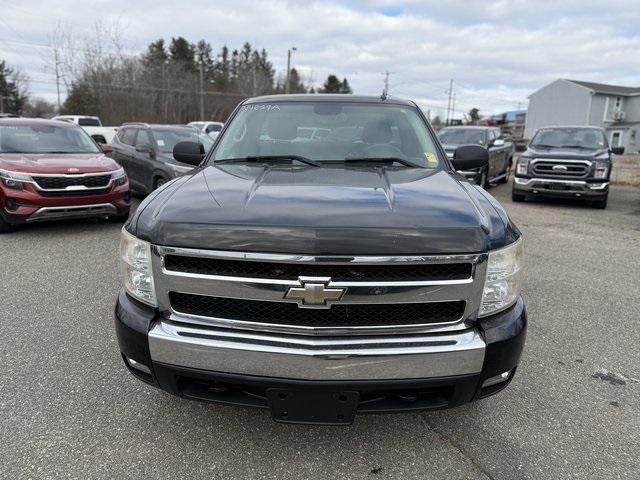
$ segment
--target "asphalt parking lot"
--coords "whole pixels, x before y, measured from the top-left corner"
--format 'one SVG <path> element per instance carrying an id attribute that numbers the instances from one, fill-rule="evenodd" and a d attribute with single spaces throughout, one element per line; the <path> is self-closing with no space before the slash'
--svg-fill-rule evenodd
<path id="1" fill-rule="evenodd" d="M 508 184 L 490 190 L 504 204 L 526 237 L 525 294 L 530 323 L 523 361 L 512 385 L 499 395 L 457 409 L 423 414 L 362 416 L 350 427 L 295 426 L 272 423 L 268 412 L 192 402 L 179 399 L 138 382 L 123 367 L 113 330 L 112 310 L 119 284 L 117 253 L 120 226 L 99 221 L 36 226 L 0 238 L 1 294 L 0 478 L 295 478 L 399 478 L 494 479 L 640 478 L 640 260 L 640 188 L 614 187 L 606 211 L 565 203 L 511 203 Z"/>

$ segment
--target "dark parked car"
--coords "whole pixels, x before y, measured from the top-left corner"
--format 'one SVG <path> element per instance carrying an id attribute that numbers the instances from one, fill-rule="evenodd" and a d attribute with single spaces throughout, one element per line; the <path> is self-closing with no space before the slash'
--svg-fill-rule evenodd
<path id="1" fill-rule="evenodd" d="M 144 123 L 125 123 L 119 130 L 111 145 L 112 149 L 110 156 L 120 164 L 126 171 L 133 191 L 140 194 L 147 194 L 166 182 L 192 170 L 193 166 L 175 160 L 172 153 L 174 147 L 178 142 L 187 141 L 197 142 L 201 145 L 203 154 L 207 152 L 213 144 L 213 140 L 207 135 L 198 131 L 192 127 L 180 125 L 152 125 Z"/>
<path id="2" fill-rule="evenodd" d="M 193 173 L 174 179 L 145 199 L 122 231 L 120 255 L 124 282 L 115 309 L 116 329 L 124 364 L 139 380 L 186 398 L 270 409 L 277 422 L 344 424 L 352 422 L 355 414 L 449 408 L 497 393 L 513 380 L 525 341 L 526 313 L 520 293 L 523 249 L 522 235 L 496 200 L 455 172 L 486 166 L 488 150 L 476 145 L 459 146 L 450 162 L 419 107 L 413 102 L 385 97 L 316 94 L 266 96 L 241 102 L 210 153 L 203 159 L 199 143 L 181 142 L 173 148 L 176 159 L 199 166 Z M 308 135 L 309 128 L 324 132 L 321 136 Z"/>
<path id="3" fill-rule="evenodd" d="M 623 154 L 624 147 L 609 148 L 604 129 L 596 127 L 581 127 L 559 126 L 539 129 L 534 135 L 527 149 L 518 159 L 512 193 L 513 202 L 524 201 L 527 197 L 572 198 L 584 200 L 594 207 L 604 209 L 607 205 L 609 186 L 609 178 L 612 165 L 611 154 Z"/>
<path id="4" fill-rule="evenodd" d="M 479 126 L 461 126 L 459 127 L 447 127 L 441 130 L 438 135 L 449 158 L 453 158 L 453 154 L 456 148 L 462 145 L 478 145 L 486 149 L 489 155 L 488 165 L 480 169 L 472 169 L 459 172 L 484 188 L 488 187 L 490 183 L 507 183 L 515 149 L 513 143 L 503 137 L 500 128 Z"/>

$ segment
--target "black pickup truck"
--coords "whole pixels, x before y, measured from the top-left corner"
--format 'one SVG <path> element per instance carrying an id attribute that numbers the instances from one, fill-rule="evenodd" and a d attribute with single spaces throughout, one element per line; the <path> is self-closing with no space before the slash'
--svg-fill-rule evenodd
<path id="1" fill-rule="evenodd" d="M 486 149 L 488 153 L 488 164 L 481 168 L 469 169 L 459 172 L 485 189 L 494 183 L 507 183 L 515 151 L 515 147 L 512 142 L 504 138 L 499 127 L 479 126 L 454 126 L 444 128 L 437 133 L 449 159 L 453 158 L 453 154 L 459 146 L 472 144 L 480 146 Z"/>
<path id="2" fill-rule="evenodd" d="M 252 98 L 239 105 L 206 156 L 199 143 L 183 142 L 174 147 L 175 160 L 199 166 L 192 172 L 167 182 L 145 199 L 123 229 L 120 251 L 124 286 L 119 295 L 114 313 L 122 360 L 131 373 L 144 382 L 188 399 L 267 408 L 276 422 L 349 424 L 356 414 L 449 408 L 494 394 L 507 386 L 514 376 L 525 340 L 526 312 L 520 293 L 523 248 L 521 234 L 495 199 L 455 171 L 486 166 L 487 150 L 476 145 L 459 147 L 450 161 L 420 109 L 412 102 L 384 97 L 332 95 L 289 95 Z M 307 129 L 323 130 L 321 137 L 305 135 Z"/>
<path id="3" fill-rule="evenodd" d="M 519 203 L 529 197 L 556 198 L 571 198 L 585 201 L 595 208 L 606 208 L 608 199 L 609 181 L 612 165 L 612 154 L 622 154 L 625 148 L 609 148 L 604 130 L 597 127 L 583 127 L 559 126 L 543 128 L 536 131 L 527 149 L 517 161 L 512 193 L 512 200 Z"/>

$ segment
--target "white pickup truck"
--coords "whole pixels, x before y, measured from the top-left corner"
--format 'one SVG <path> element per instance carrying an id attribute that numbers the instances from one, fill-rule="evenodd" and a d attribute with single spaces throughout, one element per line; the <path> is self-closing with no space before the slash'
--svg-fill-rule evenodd
<path id="1" fill-rule="evenodd" d="M 83 128 L 97 143 L 104 144 L 110 144 L 117 132 L 118 127 L 104 127 L 99 117 L 94 116 L 72 115 L 61 115 L 59 116 L 53 117 L 53 120 L 61 120 L 76 124 Z"/>

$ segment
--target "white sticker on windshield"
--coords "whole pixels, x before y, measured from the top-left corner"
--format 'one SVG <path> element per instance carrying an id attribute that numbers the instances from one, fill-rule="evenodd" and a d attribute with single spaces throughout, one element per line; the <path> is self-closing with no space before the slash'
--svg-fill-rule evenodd
<path id="1" fill-rule="evenodd" d="M 159 146 L 165 146 L 165 144 L 164 140 L 161 139 L 157 140 L 158 147 Z"/>
<path id="2" fill-rule="evenodd" d="M 243 105 L 240 110 L 241 112 L 253 110 L 256 111 L 260 110 L 261 111 L 279 111 L 280 109 L 279 105 L 275 104 L 251 104 L 247 105 Z"/>

